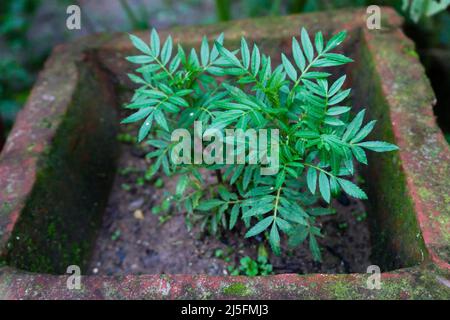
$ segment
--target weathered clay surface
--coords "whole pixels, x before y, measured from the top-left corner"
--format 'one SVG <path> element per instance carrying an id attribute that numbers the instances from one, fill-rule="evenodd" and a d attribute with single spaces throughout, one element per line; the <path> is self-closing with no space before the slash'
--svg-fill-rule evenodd
<path id="1" fill-rule="evenodd" d="M 125 35 L 103 35 L 91 37 L 56 49 L 46 66 L 15 126 L 0 157 L 0 251 L 7 266 L 0 270 L 0 298 L 96 299 L 213 298 L 295 298 L 314 299 L 351 298 L 398 299 L 417 298 L 428 299 L 435 298 L 448 299 L 450 295 L 449 236 L 450 220 L 449 197 L 450 152 L 432 114 L 433 94 L 410 42 L 399 30 L 401 20 L 391 9 L 382 8 L 383 30 L 365 30 L 365 10 L 342 11 L 277 18 L 268 18 L 197 27 L 170 30 L 174 40 L 197 46 L 203 33 L 215 38 L 223 30 L 229 43 L 236 43 L 242 34 L 266 47 L 278 47 L 297 34 L 301 25 L 312 31 L 322 30 L 329 32 L 345 29 L 349 30 L 352 55 L 358 62 L 352 75 L 356 101 L 366 101 L 373 116 L 379 119 L 380 125 L 374 136 L 396 143 L 401 151 L 384 156 L 372 156 L 369 160 L 373 168 L 367 175 L 374 178 L 369 183 L 379 218 L 374 220 L 383 247 L 387 249 L 385 257 L 381 252 L 380 262 L 389 267 L 416 266 L 382 274 L 382 290 L 367 290 L 365 274 L 300 276 L 290 274 L 256 278 L 234 277 L 134 275 L 117 277 L 95 276 L 82 277 L 82 290 L 68 290 L 66 284 L 67 277 L 24 272 L 34 255 L 44 258 L 42 264 L 37 263 L 35 272 L 62 272 L 63 263 L 70 261 L 82 262 L 89 248 L 83 246 L 78 234 L 80 225 L 84 226 L 82 235 L 89 239 L 95 228 L 95 220 L 107 195 L 92 195 L 92 186 L 108 185 L 101 178 L 88 180 L 88 166 L 98 160 L 104 164 L 105 156 L 95 152 L 114 141 L 112 127 L 114 110 L 105 106 L 109 101 L 107 85 L 110 80 L 129 86 L 122 76 L 129 67 L 123 57 L 134 51 Z M 64 228 L 65 223 L 56 224 L 64 229 L 50 227 L 52 221 L 42 217 L 55 217 L 64 209 L 69 209 L 68 219 L 82 217 L 84 222 L 70 230 Z M 52 179 L 65 171 L 68 176 L 58 177 L 64 182 L 52 184 L 52 193 L 45 193 L 42 188 L 47 172 Z M 58 248 L 58 243 L 65 246 L 77 244 L 78 248 L 59 264 L 52 258 L 70 250 Z M 76 109 L 92 110 L 94 120 L 83 126 Z M 97 134 L 103 143 L 93 142 L 86 138 Z M 32 246 L 20 241 L 22 236 L 30 237 Z M 48 195 L 42 205 L 34 201 L 43 195 Z M 56 238 L 55 242 L 46 241 L 50 232 Z M 87 196 L 87 201 L 78 207 L 82 196 Z M 65 135 L 68 146 L 60 148 Z M 35 221 L 41 224 L 40 229 L 30 225 Z M 87 188 L 69 188 L 77 183 Z M 100 204 L 93 210 L 95 196 Z M 86 89 L 81 82 L 91 79 Z M 366 75 L 370 81 L 364 82 L 360 75 Z M 68 191 L 75 195 L 63 198 Z M 367 62 L 367 69 L 363 69 L 362 61 Z M 78 161 L 85 161 L 86 166 L 78 165 Z M 107 72 L 111 73 L 110 78 L 103 78 Z M 50 159 L 57 159 L 54 167 Z M 78 159 L 83 154 L 88 159 Z"/>
<path id="2" fill-rule="evenodd" d="M 4 268 L 0 283 L 0 299 L 7 299 L 158 299 L 450 299 L 449 283 L 445 276 L 434 270 L 404 270 L 393 273 L 383 273 L 381 277 L 381 289 L 369 289 L 367 284 L 369 275 L 360 274 L 332 275 L 315 274 L 302 276 L 294 274 L 289 274 L 252 278 L 241 276 L 226 277 L 198 275 L 139 275 L 117 276 L 85 276 L 81 278 L 81 290 L 71 290 L 67 289 L 68 276 L 38 275 L 24 273 Z"/>

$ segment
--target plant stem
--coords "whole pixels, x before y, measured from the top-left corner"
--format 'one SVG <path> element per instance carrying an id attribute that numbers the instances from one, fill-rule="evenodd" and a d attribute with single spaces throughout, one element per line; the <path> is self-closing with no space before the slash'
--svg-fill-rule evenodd
<path id="1" fill-rule="evenodd" d="M 219 184 L 223 183 L 223 179 L 221 170 L 220 169 L 216 169 L 215 172 L 217 179 L 217 180 Z"/>
<path id="2" fill-rule="evenodd" d="M 217 0 L 215 1 L 216 5 L 216 11 L 217 17 L 219 21 L 229 21 L 231 18 L 231 4 L 229 0 Z"/>

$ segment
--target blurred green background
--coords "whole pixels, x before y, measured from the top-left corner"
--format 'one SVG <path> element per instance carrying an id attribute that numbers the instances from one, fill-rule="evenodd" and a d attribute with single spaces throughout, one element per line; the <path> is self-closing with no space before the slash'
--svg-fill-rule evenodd
<path id="1" fill-rule="evenodd" d="M 0 147 L 12 126 L 16 115 L 25 102 L 38 73 L 54 45 L 82 36 L 98 32 L 126 31 L 154 27 L 161 29 L 176 25 L 205 24 L 229 20 L 270 15 L 282 15 L 350 7 L 364 7 L 372 4 L 381 5 L 390 5 L 406 18 L 405 31 L 416 43 L 418 52 L 430 78 L 439 101 L 435 109 L 439 123 L 450 142 L 450 97 L 448 90 L 450 83 L 450 29 L 449 0 L 403 0 L 381 1 L 349 0 L 330 1 L 326 0 L 188 0 L 184 1 L 168 0 L 82 0 L 75 1 L 65 0 L 1 0 L 0 5 Z M 82 30 L 68 30 L 65 25 L 67 16 L 66 9 L 69 4 L 79 5 L 82 12 Z"/>

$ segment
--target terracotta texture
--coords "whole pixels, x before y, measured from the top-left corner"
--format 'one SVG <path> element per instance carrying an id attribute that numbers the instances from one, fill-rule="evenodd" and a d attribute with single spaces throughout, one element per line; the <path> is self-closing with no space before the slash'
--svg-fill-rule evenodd
<path id="1" fill-rule="evenodd" d="M 378 119 L 378 128 L 371 138 L 391 141 L 400 147 L 400 152 L 370 156 L 366 178 L 373 209 L 370 215 L 374 230 L 375 260 L 385 270 L 394 270 L 381 274 L 381 290 L 367 290 L 368 274 L 316 275 L 299 275 L 289 274 L 256 278 L 171 275 L 83 276 L 81 290 L 68 290 L 66 284 L 68 275 L 52 275 L 48 273 L 63 274 L 69 264 L 85 265 L 98 222 L 107 198 L 116 160 L 114 90 L 130 90 L 130 84 L 124 77 L 130 66 L 123 58 L 134 51 L 126 35 L 98 35 L 56 48 L 41 74 L 26 106 L 21 112 L 0 156 L 0 254 L 4 267 L 0 269 L 0 298 L 27 299 L 107 299 L 264 298 L 319 299 L 360 298 L 383 299 L 450 299 L 450 184 L 450 150 L 435 122 L 432 110 L 434 95 L 414 50 L 413 44 L 400 30 L 401 20 L 391 8 L 382 8 L 382 30 L 366 30 L 365 10 L 339 11 L 274 18 L 255 19 L 201 27 L 175 28 L 161 33 L 164 38 L 169 32 L 175 39 L 187 45 L 198 46 L 204 33 L 213 39 L 222 31 L 230 44 L 237 43 L 242 35 L 255 42 L 272 55 L 279 55 L 278 48 L 289 45 L 292 36 L 297 36 L 302 25 L 312 32 L 321 30 L 328 34 L 347 28 L 349 37 L 343 50 L 354 58 L 355 63 L 347 68 L 354 90 L 354 105 L 367 106 L 370 117 Z M 149 38 L 148 31 L 138 36 Z"/>

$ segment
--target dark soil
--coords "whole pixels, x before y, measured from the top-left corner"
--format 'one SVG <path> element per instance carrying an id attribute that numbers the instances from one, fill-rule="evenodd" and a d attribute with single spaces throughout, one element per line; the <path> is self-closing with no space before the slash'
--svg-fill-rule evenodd
<path id="1" fill-rule="evenodd" d="M 220 275 L 227 274 L 227 265 L 238 265 L 241 258 L 248 255 L 256 260 L 259 245 L 266 243 L 262 237 L 244 240 L 245 229 L 233 232 L 227 231 L 217 238 L 200 233 L 195 227 L 190 233 L 187 229 L 183 213 L 175 212 L 168 214 L 152 214 L 152 207 L 160 204 L 168 190 L 173 190 L 176 181 L 166 178 L 162 188 L 155 187 L 153 182 L 145 182 L 144 186 L 139 186 L 138 179 L 143 177 L 148 165 L 144 157 L 145 152 L 132 144 L 123 144 L 118 171 L 89 268 L 88 274 L 197 274 Z M 319 263 L 313 261 L 306 242 L 300 247 L 294 250 L 284 249 L 280 257 L 270 254 L 269 261 L 273 266 L 274 273 L 340 273 L 365 272 L 370 263 L 369 257 L 371 251 L 368 227 L 363 202 L 344 197 L 333 202 L 337 210 L 337 214 L 321 218 L 322 230 L 325 237 L 319 240 L 322 250 L 323 261 Z M 215 255 L 219 248 L 226 254 L 218 259 Z"/>

